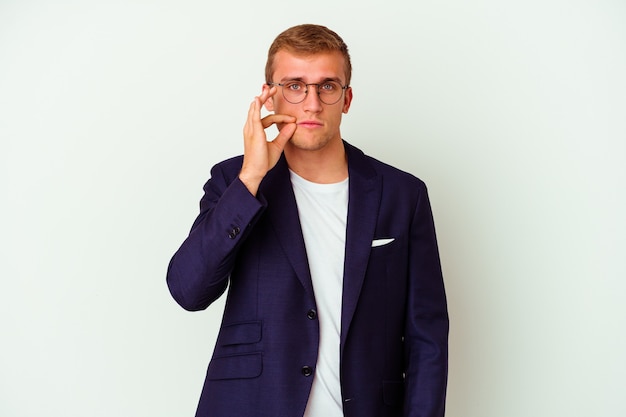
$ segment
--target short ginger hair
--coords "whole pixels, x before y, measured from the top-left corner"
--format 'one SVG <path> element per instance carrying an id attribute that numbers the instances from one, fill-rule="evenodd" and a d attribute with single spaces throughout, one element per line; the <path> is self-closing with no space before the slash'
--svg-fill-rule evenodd
<path id="1" fill-rule="evenodd" d="M 342 54 L 345 60 L 345 65 L 346 85 L 350 84 L 352 70 L 350 57 L 347 46 L 343 40 L 338 34 L 324 26 L 309 24 L 304 24 L 289 28 L 278 35 L 269 48 L 267 61 L 265 71 L 266 82 L 272 82 L 274 58 L 278 51 L 284 50 L 294 54 L 306 56 L 321 53 L 338 51 Z"/>

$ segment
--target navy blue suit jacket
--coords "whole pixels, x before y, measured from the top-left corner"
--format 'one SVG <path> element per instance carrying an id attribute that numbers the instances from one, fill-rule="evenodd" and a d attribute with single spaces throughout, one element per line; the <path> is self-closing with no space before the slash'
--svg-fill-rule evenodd
<path id="1" fill-rule="evenodd" d="M 170 262 L 167 279 L 171 295 L 187 310 L 204 310 L 229 287 L 223 319 L 197 411 L 196 417 L 297 417 L 303 415 L 315 370 L 319 340 L 316 305 L 297 208 L 284 155 L 262 181 L 256 199 L 238 179 L 243 157 L 232 158 L 213 167 L 200 204 L 200 213 L 190 233 Z M 425 184 L 417 178 L 364 155 L 360 150 L 344 142 L 349 166 L 349 192 L 340 347 L 340 374 L 345 417 L 441 417 L 444 413 L 447 372 L 448 314 L 433 221 Z M 377 239 L 394 240 L 381 246 L 371 245 Z"/>

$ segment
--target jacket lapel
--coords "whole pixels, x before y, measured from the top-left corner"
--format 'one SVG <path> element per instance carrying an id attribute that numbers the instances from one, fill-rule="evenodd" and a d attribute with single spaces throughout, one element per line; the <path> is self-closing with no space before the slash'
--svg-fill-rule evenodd
<path id="1" fill-rule="evenodd" d="M 344 272 L 341 330 L 341 344 L 343 348 L 357 304 L 367 268 L 368 261 L 377 221 L 381 195 L 381 180 L 364 155 L 361 151 L 345 143 L 348 160 L 349 174 L 349 195 Z"/>
<path id="2" fill-rule="evenodd" d="M 304 241 L 295 198 L 284 154 L 273 169 L 268 172 L 259 189 L 259 194 L 268 201 L 266 213 L 275 231 L 282 248 L 295 271 L 298 278 L 307 292 L 313 295 L 313 290 Z"/>
<path id="3" fill-rule="evenodd" d="M 348 159 L 349 177 L 349 195 L 342 303 L 341 332 L 341 345 L 344 346 L 350 325 L 356 308 L 366 271 L 377 221 L 381 195 L 381 179 L 360 150 L 344 142 Z M 282 248 L 306 291 L 313 295 L 313 290 L 304 241 L 301 229 L 297 206 L 290 179 L 287 163 L 283 155 L 275 167 L 267 174 L 260 187 L 259 192 L 267 201 L 268 207 L 266 213 L 275 231 Z"/>

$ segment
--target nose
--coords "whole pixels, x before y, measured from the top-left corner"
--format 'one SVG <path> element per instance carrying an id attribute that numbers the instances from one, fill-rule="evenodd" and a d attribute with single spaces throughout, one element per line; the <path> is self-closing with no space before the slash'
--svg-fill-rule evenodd
<path id="1" fill-rule="evenodd" d="M 311 112 L 319 112 L 323 109 L 321 101 L 318 92 L 318 85 L 307 85 L 307 92 L 305 98 L 303 102 L 304 110 Z"/>

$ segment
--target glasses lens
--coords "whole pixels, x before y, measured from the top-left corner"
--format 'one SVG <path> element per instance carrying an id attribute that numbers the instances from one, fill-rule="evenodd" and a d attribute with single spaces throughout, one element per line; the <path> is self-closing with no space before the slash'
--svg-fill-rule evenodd
<path id="1" fill-rule="evenodd" d="M 318 87 L 319 96 L 321 101 L 326 104 L 333 104 L 337 102 L 341 97 L 343 90 L 340 84 L 336 82 L 332 81 L 326 81 L 328 82 L 321 83 Z"/>
<path id="2" fill-rule="evenodd" d="M 332 81 L 328 81 L 318 84 L 307 84 L 301 81 L 288 81 L 282 85 L 283 94 L 285 99 L 293 104 L 297 104 L 303 101 L 306 97 L 309 88 L 317 89 L 318 95 L 321 101 L 326 104 L 334 104 L 340 100 L 343 92 L 343 87 L 338 82 Z"/>
<path id="3" fill-rule="evenodd" d="M 294 104 L 300 103 L 305 99 L 307 92 L 307 88 L 305 83 L 300 81 L 291 81 L 284 83 L 282 88 L 285 99 L 290 102 Z"/>

